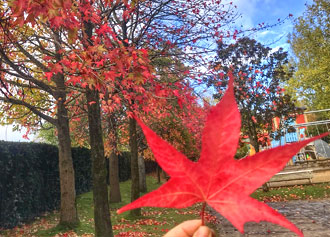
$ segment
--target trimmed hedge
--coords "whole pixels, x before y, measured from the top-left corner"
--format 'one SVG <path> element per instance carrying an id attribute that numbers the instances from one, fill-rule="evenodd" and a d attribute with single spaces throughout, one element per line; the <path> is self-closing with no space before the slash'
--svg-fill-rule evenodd
<path id="1" fill-rule="evenodd" d="M 31 220 L 45 212 L 57 209 L 60 205 L 60 185 L 58 161 L 58 148 L 52 145 L 37 143 L 32 143 L 10 142 L 0 141 L 0 228 L 12 228 L 23 223 Z M 76 195 L 90 191 L 92 186 L 91 165 L 90 151 L 85 148 L 72 148 L 72 155 L 75 174 Z M 120 182 L 130 179 L 130 152 L 124 152 L 119 155 L 119 178 Z M 146 172 L 149 173 L 155 171 L 156 163 L 153 161 L 146 161 Z"/>
<path id="2" fill-rule="evenodd" d="M 76 193 L 77 195 L 88 192 L 91 190 L 92 186 L 92 182 L 91 163 L 91 159 L 90 150 L 85 148 L 72 148 L 72 155 L 73 163 L 75 174 L 75 183 Z"/>
<path id="3" fill-rule="evenodd" d="M 60 189 L 58 163 L 58 147 L 46 144 L 32 143 L 8 142 L 0 141 L 0 228 L 11 228 L 24 222 L 28 221 L 45 212 L 53 210 L 58 208 L 60 204 Z M 90 153 L 88 149 L 80 148 L 73 148 L 72 152 L 75 171 L 76 193 L 79 194 L 89 191 L 92 185 L 91 176 L 91 168 Z"/>

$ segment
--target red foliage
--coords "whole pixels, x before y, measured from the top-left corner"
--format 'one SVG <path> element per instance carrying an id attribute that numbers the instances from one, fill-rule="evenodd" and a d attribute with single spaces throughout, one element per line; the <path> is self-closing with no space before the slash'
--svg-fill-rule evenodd
<path id="1" fill-rule="evenodd" d="M 234 160 L 240 133 L 240 115 L 235 100 L 233 90 L 233 77 L 228 89 L 222 100 L 214 107 L 210 111 L 203 131 L 201 156 L 198 162 L 192 162 L 165 141 L 158 136 L 141 121 L 137 119 L 159 164 L 171 177 L 169 181 L 156 190 L 119 209 L 116 213 L 121 213 L 131 209 L 146 206 L 162 207 L 183 208 L 190 206 L 197 202 L 206 203 L 228 219 L 240 232 L 244 233 L 244 223 L 250 221 L 267 221 L 275 223 L 287 228 L 303 237 L 303 233 L 283 216 L 269 206 L 250 197 L 251 193 L 282 169 L 295 153 L 308 143 L 321 137 L 319 137 L 261 152 L 241 160 Z"/>

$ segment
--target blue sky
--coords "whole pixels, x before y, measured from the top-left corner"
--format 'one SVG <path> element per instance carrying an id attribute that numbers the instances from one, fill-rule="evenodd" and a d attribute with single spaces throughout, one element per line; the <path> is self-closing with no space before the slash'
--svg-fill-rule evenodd
<path id="1" fill-rule="evenodd" d="M 290 14 L 293 14 L 293 19 L 302 15 L 302 14 L 306 8 L 305 3 L 311 4 L 313 0 L 230 0 L 238 7 L 238 11 L 242 14 L 242 18 L 239 20 L 239 24 L 241 24 L 246 28 L 252 28 L 263 22 L 271 24 L 277 22 L 278 18 L 283 19 Z M 260 42 L 272 48 L 282 47 L 286 50 L 289 50 L 289 46 L 287 43 L 287 36 L 292 30 L 292 20 L 287 20 L 285 24 L 266 30 L 260 32 L 254 37 Z M 6 126 L 4 127 L 0 126 L 0 140 L 13 141 L 29 141 L 22 138 L 23 133 L 17 132 L 12 132 L 12 126 Z M 33 139 L 32 134 L 29 138 Z M 274 40 L 276 43 L 271 44 Z"/>
<path id="2" fill-rule="evenodd" d="M 287 36 L 292 30 L 292 21 L 296 18 L 302 15 L 306 8 L 305 3 L 311 4 L 314 1 L 310 0 L 233 0 L 233 3 L 237 5 L 238 11 L 242 14 L 242 18 L 240 22 L 244 27 L 249 28 L 253 27 L 261 23 L 268 23 L 270 24 L 278 22 L 278 18 L 282 19 L 286 18 L 290 13 L 294 16 L 290 19 L 292 20 L 287 20 L 284 24 L 264 31 L 259 32 L 255 38 L 262 43 L 267 45 L 273 48 L 278 47 L 282 47 L 287 50 L 289 50 L 289 46 L 287 43 Z M 275 41 L 277 43 L 270 44 Z"/>

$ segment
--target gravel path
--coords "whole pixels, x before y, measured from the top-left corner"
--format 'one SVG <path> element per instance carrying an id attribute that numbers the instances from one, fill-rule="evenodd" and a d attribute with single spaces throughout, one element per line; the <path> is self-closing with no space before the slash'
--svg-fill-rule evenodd
<path id="1" fill-rule="evenodd" d="M 268 203 L 268 205 L 277 210 L 284 215 L 299 228 L 301 229 L 306 237 L 330 237 L 330 199 L 325 199 L 327 200 L 299 201 L 282 202 L 272 203 Z M 245 224 L 245 234 L 243 235 L 238 232 L 228 221 L 218 214 L 216 215 L 220 222 L 218 230 L 219 236 L 234 237 L 250 236 L 259 237 L 263 236 L 280 237 L 292 237 L 297 235 L 280 226 L 266 222 L 257 223 L 251 222 Z"/>

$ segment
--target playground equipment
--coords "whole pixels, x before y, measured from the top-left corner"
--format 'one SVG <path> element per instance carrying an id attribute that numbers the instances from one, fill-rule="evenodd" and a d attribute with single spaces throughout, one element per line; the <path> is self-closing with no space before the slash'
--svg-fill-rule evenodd
<path id="1" fill-rule="evenodd" d="M 269 180 L 265 185 L 268 187 L 277 187 L 307 184 L 313 184 L 317 183 L 330 182 L 330 147 L 328 143 L 320 139 L 310 143 L 302 149 L 299 152 L 287 165 L 284 169 Z M 285 144 L 303 140 L 313 136 L 311 134 L 311 129 L 314 128 L 318 133 L 313 135 L 320 135 L 320 126 L 325 126 L 325 130 L 330 131 L 330 119 L 307 122 L 307 114 L 317 113 L 321 112 L 330 111 L 330 109 L 323 109 L 325 110 L 309 111 L 304 113 L 299 117 L 301 118 L 294 121 L 289 125 L 290 129 L 286 129 L 283 136 L 278 140 L 273 140 L 271 145 L 274 147 Z"/>
<path id="2" fill-rule="evenodd" d="M 330 109 L 322 109 L 324 110 L 309 111 L 305 112 L 301 115 L 299 120 L 293 121 L 289 125 L 291 132 L 287 128 L 284 132 L 284 136 L 281 137 L 280 140 L 272 140 L 272 148 L 277 146 L 302 140 L 311 137 L 310 131 L 313 126 L 316 130 L 318 136 L 320 133 L 320 126 L 325 126 L 326 130 L 330 132 L 330 119 L 316 121 L 312 121 L 308 122 L 306 115 L 310 114 L 314 114 L 322 112 L 330 111 Z M 322 140 L 317 140 L 309 144 L 298 153 L 292 160 L 289 164 L 292 164 L 307 161 L 326 159 L 330 159 L 330 148 L 329 144 Z"/>
<path id="3" fill-rule="evenodd" d="M 329 144 L 324 141 L 320 139 L 313 142 L 309 144 L 298 153 L 296 157 L 297 157 L 297 161 L 312 160 L 329 159 L 330 157 L 330 148 Z M 299 124 L 295 124 L 291 127 L 297 128 L 295 129 L 299 132 L 303 130 L 299 128 L 305 128 L 305 134 L 298 134 L 299 139 L 304 139 L 307 134 L 307 137 L 311 137 L 310 135 L 309 128 L 314 127 L 315 127 L 316 131 L 317 131 L 317 135 L 320 135 L 319 126 L 325 126 L 327 131 L 330 131 L 330 119 L 326 119 L 328 120 L 311 121 L 311 122 L 305 121 L 307 122 Z M 330 109 L 322 109 L 324 110 L 320 110 L 304 112 L 304 115 L 310 114 L 314 114 L 322 112 L 330 111 Z"/>

